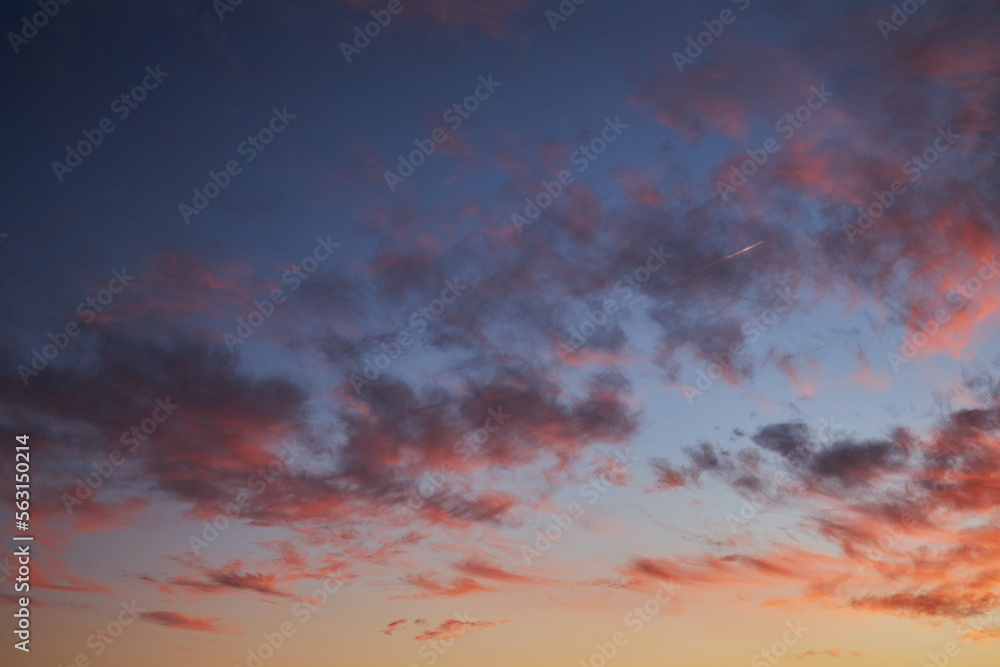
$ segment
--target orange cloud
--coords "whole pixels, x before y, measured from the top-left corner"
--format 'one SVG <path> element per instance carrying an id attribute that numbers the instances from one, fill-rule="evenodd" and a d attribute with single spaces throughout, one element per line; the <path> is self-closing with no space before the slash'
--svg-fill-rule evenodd
<path id="1" fill-rule="evenodd" d="M 177 612 L 161 611 L 140 613 L 140 618 L 145 621 L 167 627 L 219 634 L 231 635 L 238 634 L 238 630 L 220 623 L 220 618 L 200 618 Z"/>

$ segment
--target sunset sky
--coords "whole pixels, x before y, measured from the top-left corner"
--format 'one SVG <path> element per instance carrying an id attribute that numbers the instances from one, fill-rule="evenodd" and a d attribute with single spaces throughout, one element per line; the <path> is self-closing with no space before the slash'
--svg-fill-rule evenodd
<path id="1" fill-rule="evenodd" d="M 244 0 L 10 0 L 1 7 L 4 151 L 0 229 L 0 428 L 3 513 L 0 554 L 3 664 L 60 667 L 453 667 L 996 666 L 1000 641 L 1000 5 L 946 0 L 883 2 L 520 0 Z M 15 449 L 22 434 L 30 446 L 30 529 L 15 528 Z M 17 535 L 31 535 L 30 592 L 15 591 Z M 30 596 L 30 652 L 17 650 L 14 615 Z"/>

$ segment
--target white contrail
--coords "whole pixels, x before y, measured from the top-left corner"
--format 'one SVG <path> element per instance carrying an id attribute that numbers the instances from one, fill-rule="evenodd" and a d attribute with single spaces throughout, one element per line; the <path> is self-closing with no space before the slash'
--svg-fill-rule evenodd
<path id="1" fill-rule="evenodd" d="M 747 247 L 741 250 L 726 257 L 719 261 L 724 261 L 736 256 L 742 253 L 750 250 L 762 244 L 765 241 L 762 241 Z"/>
<path id="2" fill-rule="evenodd" d="M 750 250 L 764 243 L 764 241 L 762 241 L 729 255 L 698 269 L 691 273 L 681 277 L 677 282 L 679 282 L 687 279 L 722 262 L 726 261 L 734 257 Z M 644 299 L 649 295 L 644 293 L 644 295 L 626 304 L 626 307 Z"/>
<path id="3" fill-rule="evenodd" d="M 762 241 L 715 261 L 683 277 L 686 278 L 692 276 L 725 261 L 750 250 L 762 244 L 765 241 Z"/>

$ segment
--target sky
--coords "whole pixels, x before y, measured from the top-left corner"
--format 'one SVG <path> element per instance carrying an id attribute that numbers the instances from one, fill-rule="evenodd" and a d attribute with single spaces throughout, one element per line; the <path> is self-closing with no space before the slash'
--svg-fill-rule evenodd
<path id="1" fill-rule="evenodd" d="M 4 141 L 0 227 L 0 426 L 3 515 L 0 580 L 4 664 L 59 667 L 586 666 L 995 665 L 1000 639 L 1000 178 L 1000 8 L 994 2 L 720 0 L 713 2 L 366 0 L 314 2 L 10 0 L 1 7 Z"/>

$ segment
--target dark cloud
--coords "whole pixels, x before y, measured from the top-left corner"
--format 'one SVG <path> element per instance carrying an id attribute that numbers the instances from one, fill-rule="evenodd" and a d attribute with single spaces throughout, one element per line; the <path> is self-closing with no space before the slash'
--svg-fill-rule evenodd
<path id="1" fill-rule="evenodd" d="M 889 439 L 841 437 L 829 443 L 819 442 L 803 423 L 780 423 L 763 426 L 751 439 L 760 449 L 743 450 L 732 456 L 707 443 L 685 450 L 690 464 L 676 469 L 663 459 L 652 462 L 659 489 L 696 488 L 701 473 L 712 475 L 739 493 L 756 490 L 761 479 L 776 480 L 777 495 L 763 488 L 767 504 L 796 514 L 796 520 L 841 549 L 843 559 L 804 553 L 783 561 L 781 552 L 704 557 L 701 561 L 636 558 L 624 570 L 630 578 L 681 579 L 726 583 L 735 575 L 734 567 L 791 580 L 801 578 L 792 560 L 822 565 L 816 576 L 822 587 L 805 587 L 803 595 L 840 598 L 858 610 L 904 616 L 963 618 L 1000 609 L 1000 599 L 995 595 L 996 571 L 993 564 L 1000 555 L 1000 535 L 994 526 L 977 524 L 1000 500 L 995 478 L 1000 465 L 997 443 L 998 399 L 988 392 L 982 396 L 993 405 L 953 410 L 945 414 L 927 437 L 919 438 L 905 428 L 894 428 Z M 774 456 L 760 458 L 761 450 Z"/>
<path id="2" fill-rule="evenodd" d="M 808 427 L 802 423 L 770 424 L 760 429 L 752 438 L 753 442 L 762 448 L 779 454 L 785 458 L 795 462 L 801 462 L 808 456 L 810 447 L 810 435 Z"/>
<path id="3" fill-rule="evenodd" d="M 845 484 L 853 484 L 884 473 L 901 469 L 906 461 L 909 452 L 898 443 L 890 441 L 866 441 L 862 442 L 838 441 L 816 452 L 808 461 L 808 468 L 811 473 L 823 478 L 834 478 Z"/>

